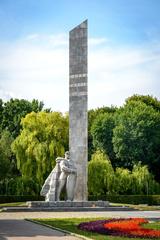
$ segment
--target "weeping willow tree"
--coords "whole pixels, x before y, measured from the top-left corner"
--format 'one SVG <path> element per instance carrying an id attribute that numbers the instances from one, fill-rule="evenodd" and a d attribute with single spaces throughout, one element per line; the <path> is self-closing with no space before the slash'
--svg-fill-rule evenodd
<path id="1" fill-rule="evenodd" d="M 88 184 L 89 194 L 100 197 L 100 196 L 108 194 L 120 194 L 124 195 L 131 194 L 143 195 L 152 194 L 160 194 L 160 184 L 154 180 L 154 176 L 150 173 L 147 166 L 145 164 L 144 166 L 139 163 L 133 167 L 132 171 L 125 168 L 119 168 L 113 169 L 110 161 L 107 156 L 102 152 L 98 151 L 93 154 L 88 166 Z"/>
<path id="2" fill-rule="evenodd" d="M 123 168 L 116 168 L 115 173 L 115 178 L 114 191 L 119 194 L 131 194 L 132 192 L 132 174 L 130 170 Z"/>
<path id="3" fill-rule="evenodd" d="M 155 181 L 153 176 L 149 171 L 147 165 L 143 166 L 139 163 L 140 164 L 134 165 L 132 172 L 132 188 L 133 194 L 152 194 L 159 193 L 160 191 L 160 184 Z"/>
<path id="4" fill-rule="evenodd" d="M 111 193 L 113 189 L 114 179 L 114 171 L 111 164 L 110 160 L 107 157 L 103 152 L 97 151 L 96 153 L 92 155 L 91 161 L 89 162 L 88 169 L 88 184 L 89 194 L 96 196 L 104 195 L 107 193 Z"/>
<path id="5" fill-rule="evenodd" d="M 50 113 L 42 112 L 36 113 L 32 112 L 22 119 L 21 123 L 22 125 L 22 130 L 19 136 L 15 140 L 12 145 L 12 151 L 15 153 L 17 161 L 17 166 L 21 173 L 23 178 L 27 177 L 28 178 L 35 179 L 41 186 L 46 177 L 55 165 L 55 160 L 57 156 L 62 156 L 68 147 L 68 117 L 63 116 L 60 112 L 54 112 Z"/>

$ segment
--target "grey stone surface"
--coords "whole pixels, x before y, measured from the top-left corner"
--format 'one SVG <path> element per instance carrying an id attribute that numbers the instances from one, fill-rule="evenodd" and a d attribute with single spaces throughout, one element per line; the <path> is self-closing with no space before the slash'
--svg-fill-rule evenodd
<path id="1" fill-rule="evenodd" d="M 88 195 L 87 184 L 87 177 L 88 147 L 88 118 L 87 114 L 88 98 L 88 82 L 87 78 L 88 70 L 88 62 L 87 58 L 88 50 L 88 25 L 87 20 L 82 23 L 69 32 L 69 38 L 69 98 L 69 149 L 71 158 L 75 163 L 77 170 L 77 182 L 75 190 L 75 194 L 74 201 L 83 201 L 87 200 Z"/>
<path id="2" fill-rule="evenodd" d="M 160 210 L 156 211 L 124 211 L 119 209 L 119 211 L 93 211 L 89 211 L 84 213 L 82 210 L 82 212 L 78 211 L 77 212 L 73 211 L 67 211 L 69 212 L 64 211 L 58 212 L 58 215 L 56 211 L 34 211 L 36 212 L 31 211 L 25 212 L 27 211 L 21 212 L 23 211 L 11 212 L 1 212 L 0 217 L 1 220 L 10 219 L 14 219 L 37 218 L 91 218 L 96 217 L 94 218 L 101 217 L 111 218 L 116 217 L 128 218 L 135 217 L 142 217 L 151 219 L 155 219 L 160 220 Z M 0 225 L 1 227 L 1 223 Z"/>
<path id="3" fill-rule="evenodd" d="M 93 208 L 98 207 L 100 208 L 109 207 L 109 202 L 107 201 L 73 201 L 55 201 L 51 202 L 39 201 L 29 201 L 31 202 L 27 202 L 28 207 L 32 207 L 37 208 L 41 207 L 42 208 L 70 208 L 68 209 L 77 208 Z"/>
<path id="4" fill-rule="evenodd" d="M 55 229 L 52 229 L 45 226 L 42 226 L 38 224 L 31 222 L 23 220 L 11 220 L 10 218 L 8 219 L 4 219 L 0 220 L 0 240 L 37 240 L 58 240 L 56 239 L 65 240 L 76 240 L 81 239 L 75 236 L 72 236 L 68 233 L 62 232 Z"/>
<path id="5" fill-rule="evenodd" d="M 52 170 L 50 174 L 45 181 L 44 185 L 42 187 L 40 194 L 43 196 L 45 196 L 45 201 L 54 203 L 54 201 L 60 201 L 60 194 L 64 187 L 66 188 L 67 200 L 69 200 L 73 201 L 74 195 L 75 186 L 76 182 L 77 175 L 77 171 L 75 167 L 74 163 L 70 158 L 70 156 L 68 150 L 65 154 L 65 158 L 58 157 L 56 160 L 56 165 L 54 169 Z"/>

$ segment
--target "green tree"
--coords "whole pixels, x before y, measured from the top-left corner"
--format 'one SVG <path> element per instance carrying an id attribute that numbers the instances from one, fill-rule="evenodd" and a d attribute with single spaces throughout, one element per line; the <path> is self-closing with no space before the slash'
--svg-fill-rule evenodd
<path id="1" fill-rule="evenodd" d="M 121 168 L 116 168 L 115 173 L 115 179 L 114 190 L 116 194 L 139 194 L 143 195 L 154 194 L 159 194 L 160 192 L 160 184 L 159 184 L 155 181 L 153 176 L 149 171 L 147 166 L 146 165 L 142 166 L 141 163 L 136 164 L 138 165 L 134 165 L 132 171 L 127 170 L 129 169 Z"/>
<path id="2" fill-rule="evenodd" d="M 159 99 L 152 97 L 154 96 L 146 95 L 140 95 L 136 94 L 132 96 L 128 98 L 127 98 L 125 102 L 126 102 L 126 104 L 130 103 L 132 101 L 139 101 L 144 103 L 148 106 L 150 106 L 157 111 L 160 111 L 160 101 L 157 100 Z"/>
<path id="3" fill-rule="evenodd" d="M 104 195 L 108 193 L 112 193 L 113 189 L 114 179 L 114 171 L 111 164 L 110 160 L 107 157 L 103 152 L 98 151 L 92 155 L 92 158 L 88 165 L 88 183 L 89 193 L 90 195 L 99 196 Z"/>
<path id="4" fill-rule="evenodd" d="M 120 168 L 116 168 L 115 173 L 115 178 L 114 191 L 118 194 L 132 194 L 132 174 L 128 169 Z"/>
<path id="5" fill-rule="evenodd" d="M 11 151 L 11 144 L 15 137 L 20 133 L 20 128 L 21 130 L 20 124 L 21 118 L 25 116 L 28 113 L 33 111 L 37 112 L 42 110 L 43 106 L 43 103 L 38 101 L 39 100 L 34 100 L 31 102 L 21 99 L 22 100 L 15 99 L 11 99 L 7 102 L 4 103 L 1 98 L 0 101 L 0 124 L 1 142 L 0 144 L 2 149 L 0 155 L 1 168 L 3 168 L 3 172 L 5 173 L 5 177 L 4 175 L 3 178 L 13 178 L 17 175 L 19 175 L 19 171 L 17 169 L 15 156 Z"/>
<path id="6" fill-rule="evenodd" d="M 99 117 L 99 115 L 102 115 L 106 113 L 115 113 L 117 109 L 116 107 L 112 106 L 110 107 L 106 107 L 98 108 L 94 110 L 95 109 L 92 109 L 88 111 L 88 156 L 89 154 L 88 158 L 90 161 L 91 157 L 91 156 L 96 150 L 97 149 L 95 145 L 94 147 L 93 141 L 92 130 L 92 126 L 97 117 Z"/>
<path id="7" fill-rule="evenodd" d="M 91 132 L 93 140 L 93 144 L 95 149 L 99 149 L 104 151 L 109 157 L 112 162 L 113 166 L 114 166 L 115 155 L 113 149 L 112 139 L 113 135 L 113 130 L 115 126 L 114 115 L 113 113 L 105 113 L 97 116 L 97 117 L 93 123 L 92 125 Z"/>
<path id="8" fill-rule="evenodd" d="M 6 194 L 9 195 L 38 195 L 40 191 L 40 187 L 39 186 L 34 179 L 33 179 L 26 177 L 25 178 L 20 176 L 18 177 L 9 179 L 8 183 L 7 181 L 6 184 Z"/>
<path id="9" fill-rule="evenodd" d="M 146 165 L 142 166 L 141 163 L 136 164 L 138 165 L 134 165 L 132 172 L 132 179 L 133 183 L 132 186 L 132 190 L 133 194 L 159 194 L 160 192 L 160 184 L 159 184 L 155 181 L 153 176 L 149 171 L 147 166 Z"/>
<path id="10" fill-rule="evenodd" d="M 0 131 L 1 129 L 1 125 L 3 118 L 3 109 L 4 111 L 3 102 L 1 98 L 0 101 Z"/>
<path id="11" fill-rule="evenodd" d="M 24 118 L 26 114 L 32 112 L 32 111 L 37 112 L 41 111 L 43 108 L 43 102 L 39 102 L 38 100 L 34 100 L 31 102 L 28 101 L 23 99 L 19 100 L 20 99 L 9 99 L 11 100 L 3 104 L 3 110 L 2 114 L 3 116 L 1 124 L 2 129 L 5 129 L 9 131 L 14 138 L 18 136 L 20 132 L 20 128 L 21 130 L 20 123 L 23 116 Z M 0 111 L 1 109 L 2 108 L 0 104 Z"/>
<path id="12" fill-rule="evenodd" d="M 144 103 L 140 101 L 130 101 L 122 108 L 117 112 L 116 116 L 116 120 L 115 127 L 113 131 L 113 136 L 112 143 L 113 141 L 114 150 L 118 159 L 119 166 L 126 167 L 130 169 L 134 166 L 133 165 L 139 163 L 137 162 L 142 162 L 143 165 L 148 165 L 150 170 L 158 177 L 159 175 L 159 169 L 157 172 L 157 169 L 160 164 L 160 156 L 159 152 L 160 146 L 160 112 L 158 112 L 150 106 L 148 106 Z"/>
<path id="13" fill-rule="evenodd" d="M 14 162 L 10 161 L 12 160 L 11 144 L 13 140 L 13 139 L 8 131 L 7 132 L 6 130 L 2 132 L 0 138 L 0 180 L 7 178 L 10 176 L 12 171 L 14 167 Z"/>
<path id="14" fill-rule="evenodd" d="M 32 113 L 26 115 L 26 117 L 22 119 L 22 130 L 19 136 L 15 140 L 12 145 L 12 149 L 16 156 L 17 162 L 17 166 L 21 173 L 23 178 L 28 177 L 34 179 L 41 185 L 55 164 L 55 160 L 58 155 L 61 156 L 63 155 L 66 149 L 68 149 L 68 117 L 64 117 L 61 113 L 57 112 L 48 113 L 42 112 L 36 113 L 32 112 Z"/>

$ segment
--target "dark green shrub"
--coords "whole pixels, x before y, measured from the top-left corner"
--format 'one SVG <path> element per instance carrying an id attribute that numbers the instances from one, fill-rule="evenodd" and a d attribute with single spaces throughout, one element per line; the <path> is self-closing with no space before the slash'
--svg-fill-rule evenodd
<path id="1" fill-rule="evenodd" d="M 25 196 L 7 195 L 9 196 L 2 195 L 4 196 L 0 195 L 0 203 L 4 203 L 17 202 L 33 201 L 44 201 L 44 197 L 40 196 L 36 195 L 38 196 L 23 195 Z"/>
<path id="2" fill-rule="evenodd" d="M 103 195 L 98 197 L 96 196 L 91 196 L 90 194 L 89 199 L 90 200 L 96 201 L 99 200 L 107 201 L 115 203 L 134 204 L 141 204 L 156 205 L 160 205 L 160 195 Z"/>

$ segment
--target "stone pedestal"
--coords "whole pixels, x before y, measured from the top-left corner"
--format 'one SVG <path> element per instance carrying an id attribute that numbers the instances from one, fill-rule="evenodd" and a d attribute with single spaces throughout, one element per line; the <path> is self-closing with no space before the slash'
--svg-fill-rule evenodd
<path id="1" fill-rule="evenodd" d="M 33 209 L 41 210 L 46 209 L 56 211 L 56 210 L 65 211 L 83 211 L 88 210 L 86 211 L 104 210 L 109 207 L 109 202 L 107 201 L 52 201 L 48 202 L 42 201 L 29 201 L 31 202 L 27 202 L 28 208 Z"/>

